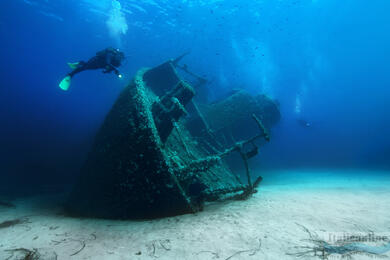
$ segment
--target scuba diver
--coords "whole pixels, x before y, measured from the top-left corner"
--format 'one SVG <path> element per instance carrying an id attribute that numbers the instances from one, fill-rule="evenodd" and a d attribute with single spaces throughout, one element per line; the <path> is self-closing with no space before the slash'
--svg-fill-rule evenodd
<path id="1" fill-rule="evenodd" d="M 102 73 L 109 73 L 113 71 L 119 78 L 123 78 L 117 68 L 120 66 L 125 57 L 124 53 L 114 48 L 110 47 L 98 52 L 97 52 L 95 56 L 88 60 L 87 62 L 81 61 L 74 63 L 68 63 L 69 67 L 73 69 L 61 82 L 59 86 L 62 90 L 67 91 L 70 86 L 72 77 L 76 74 L 86 70 L 90 70 L 103 69 Z"/>
<path id="2" fill-rule="evenodd" d="M 298 124 L 303 127 L 306 128 L 308 128 L 312 126 L 313 125 L 309 122 L 303 119 L 297 119 Z"/>

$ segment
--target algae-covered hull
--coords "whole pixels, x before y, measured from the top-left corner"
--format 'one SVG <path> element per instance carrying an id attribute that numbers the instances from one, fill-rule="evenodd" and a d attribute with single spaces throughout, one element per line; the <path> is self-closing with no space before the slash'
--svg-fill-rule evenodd
<path id="1" fill-rule="evenodd" d="M 169 216 L 200 211 L 205 200 L 214 200 L 221 194 L 240 191 L 245 189 L 239 178 L 230 171 L 220 156 L 209 154 L 198 146 L 197 142 L 189 133 L 180 119 L 186 114 L 185 105 L 189 103 L 195 93 L 191 86 L 180 80 L 172 64 L 168 62 L 156 68 L 140 70 L 132 82 L 124 89 L 108 114 L 95 139 L 94 144 L 82 169 L 80 178 L 68 201 L 67 208 L 71 214 L 85 216 L 111 218 L 149 218 Z M 154 90 L 159 88 L 159 84 L 170 90 L 157 96 Z"/>

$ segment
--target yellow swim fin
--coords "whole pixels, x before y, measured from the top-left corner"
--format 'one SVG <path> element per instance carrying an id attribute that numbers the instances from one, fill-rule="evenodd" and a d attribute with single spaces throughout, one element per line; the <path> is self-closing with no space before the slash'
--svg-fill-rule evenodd
<path id="1" fill-rule="evenodd" d="M 59 86 L 62 90 L 67 91 L 69 89 L 71 82 L 71 78 L 70 76 L 66 76 L 60 83 Z"/>
<path id="2" fill-rule="evenodd" d="M 71 69 L 75 69 L 79 66 L 79 62 L 74 62 L 76 63 L 67 63 L 68 65 Z"/>

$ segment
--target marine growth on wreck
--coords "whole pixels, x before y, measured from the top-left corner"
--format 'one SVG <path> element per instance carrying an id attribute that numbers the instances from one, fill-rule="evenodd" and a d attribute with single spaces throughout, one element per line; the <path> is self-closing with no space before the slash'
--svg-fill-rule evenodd
<path id="1" fill-rule="evenodd" d="M 93 146 L 81 171 L 79 179 L 67 203 L 68 210 L 72 215 L 122 219 L 163 217 L 201 211 L 205 202 L 229 199 L 245 199 L 255 192 L 262 178 L 252 179 L 247 161 L 258 154 L 258 140 L 270 140 L 268 129 L 280 119 L 280 113 L 275 102 L 263 95 L 253 96 L 243 91 L 237 92 L 216 104 L 201 104 L 194 100 L 198 88 L 202 87 L 204 80 L 194 86 L 182 79 L 177 71 L 184 68 L 178 65 L 179 59 L 170 60 L 154 68 L 144 68 L 139 70 L 132 81 L 122 92 L 107 115 L 95 139 Z M 229 168 L 226 157 L 232 153 L 238 153 L 242 159 L 246 174 L 246 179 L 242 179 Z M 237 132 L 237 125 L 247 124 L 249 131 L 244 135 Z M 191 73 L 185 68 L 184 73 Z"/>

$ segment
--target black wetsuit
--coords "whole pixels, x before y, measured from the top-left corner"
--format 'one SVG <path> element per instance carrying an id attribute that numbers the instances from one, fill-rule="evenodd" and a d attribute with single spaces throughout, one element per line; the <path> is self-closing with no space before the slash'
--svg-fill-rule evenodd
<path id="1" fill-rule="evenodd" d="M 80 61 L 76 69 L 75 69 L 67 75 L 72 77 L 76 74 L 86 70 L 104 69 L 102 73 L 109 73 L 113 71 L 117 76 L 121 75 L 117 68 L 120 66 L 124 58 L 124 53 L 116 49 L 110 47 L 96 53 L 96 55 L 86 62 Z"/>

